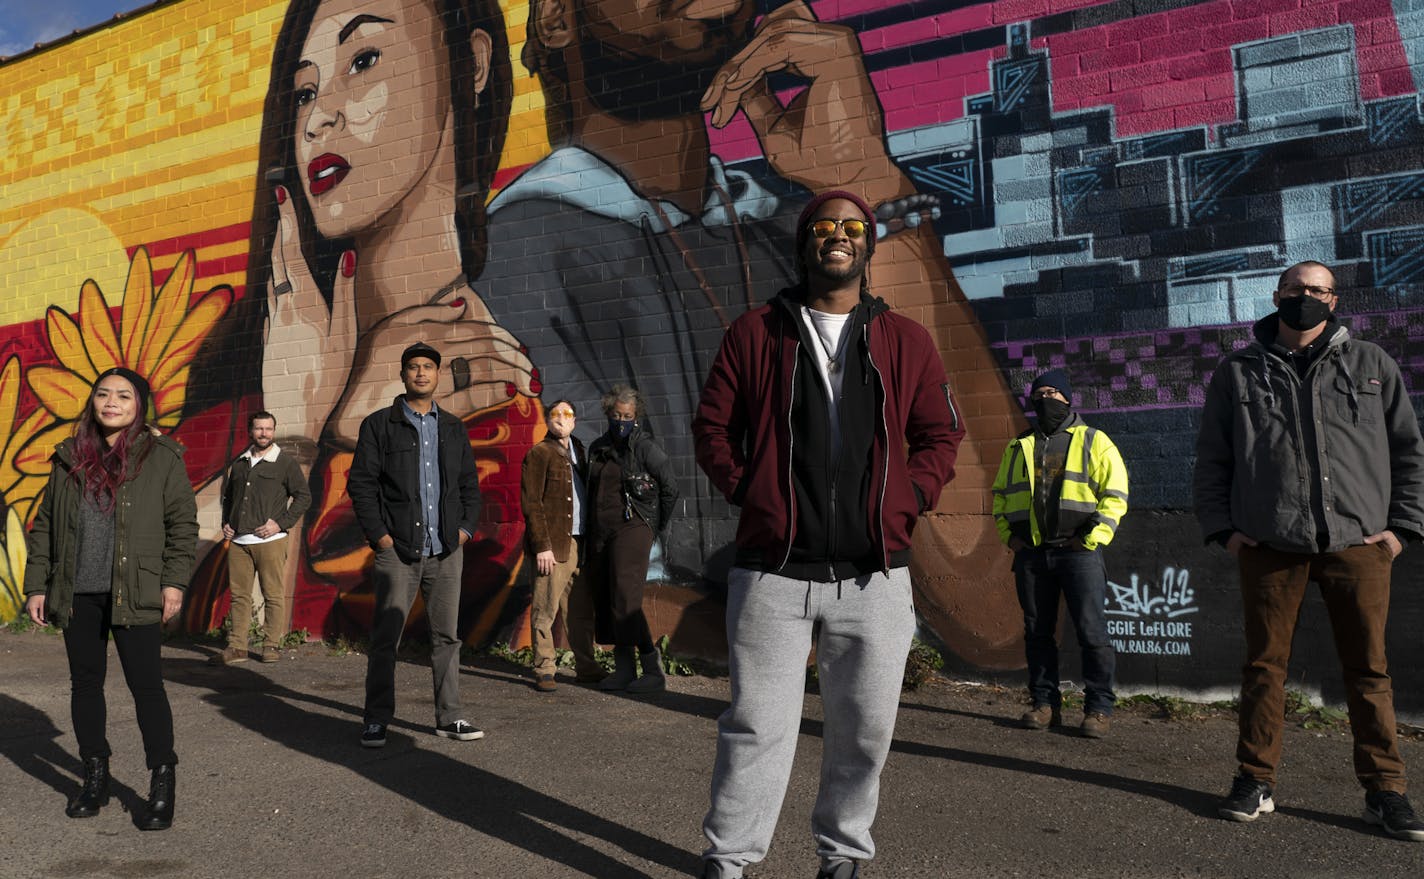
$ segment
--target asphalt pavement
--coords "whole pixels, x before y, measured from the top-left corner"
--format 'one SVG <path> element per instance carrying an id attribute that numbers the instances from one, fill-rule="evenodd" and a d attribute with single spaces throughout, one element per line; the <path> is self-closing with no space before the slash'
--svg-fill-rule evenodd
<path id="1" fill-rule="evenodd" d="M 312 644 L 286 651 L 278 664 L 207 665 L 215 646 L 178 640 L 164 648 L 179 756 L 176 823 L 168 832 L 140 833 L 132 819 L 148 788 L 131 700 L 115 656 L 110 662 L 108 707 L 117 799 L 95 819 L 67 820 L 64 801 L 77 790 L 80 767 L 69 715 L 63 640 L 52 634 L 3 632 L 0 646 L 0 877 L 454 877 L 657 879 L 698 875 L 717 716 L 729 697 L 725 677 L 673 677 L 668 693 L 639 699 L 568 684 L 547 695 L 533 691 L 525 671 L 495 658 L 466 662 L 461 685 L 469 720 L 488 732 L 479 742 L 456 742 L 433 736 L 430 673 L 417 657 L 398 665 L 397 717 L 384 750 L 359 747 L 365 657 Z M 1288 726 L 1277 812 L 1246 826 L 1216 819 L 1214 807 L 1234 772 L 1234 718 L 1175 720 L 1119 711 L 1108 739 L 1082 740 L 1072 728 L 1033 733 L 1016 728 L 1023 691 L 937 681 L 904 696 L 874 832 L 879 854 L 862 872 L 864 879 L 899 877 L 1416 877 L 1424 873 L 1424 844 L 1394 841 L 1360 821 L 1363 796 L 1352 774 L 1349 732 Z M 819 772 L 821 705 L 811 686 L 806 697 L 796 765 L 769 857 L 749 876 L 813 879 L 817 864 L 808 824 Z M 1418 767 L 1424 756 L 1417 741 L 1403 741 L 1405 760 Z"/>

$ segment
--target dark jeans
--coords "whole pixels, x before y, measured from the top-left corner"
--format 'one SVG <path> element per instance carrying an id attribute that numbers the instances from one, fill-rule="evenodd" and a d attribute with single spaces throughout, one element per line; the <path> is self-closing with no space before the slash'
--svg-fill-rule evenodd
<path id="1" fill-rule="evenodd" d="M 1101 552 L 1067 548 L 1039 547 L 1017 551 L 1014 562 L 1018 596 L 1024 615 L 1025 639 L 1030 692 L 1034 706 L 1046 704 L 1057 708 L 1061 703 L 1056 635 L 1060 595 L 1064 599 L 1080 645 L 1083 682 L 1085 690 L 1085 712 L 1112 713 L 1115 697 L 1112 688 L 1116 657 L 1107 633 L 1105 611 L 1106 589 L 1105 569 Z"/>
<path id="2" fill-rule="evenodd" d="M 446 725 L 462 718 L 459 691 L 460 640 L 457 633 L 464 551 L 458 547 L 442 556 L 425 557 L 413 563 L 403 562 L 393 548 L 376 551 L 372 573 L 375 590 L 375 614 L 369 646 L 364 721 L 390 724 L 395 712 L 395 676 L 396 654 L 417 592 L 423 599 L 432 645 L 431 661 L 436 725 Z"/>
<path id="3" fill-rule="evenodd" d="M 106 736 L 106 706 L 104 689 L 108 657 L 108 638 L 112 635 L 127 683 L 135 703 L 137 721 L 143 741 L 148 769 L 176 763 L 172 715 L 161 675 L 161 625 L 157 623 L 141 626 L 111 626 L 111 594 L 107 592 L 96 594 L 74 594 L 73 615 L 63 633 L 71 680 L 71 711 L 81 759 L 111 757 L 111 749 Z"/>
<path id="4" fill-rule="evenodd" d="M 654 533 L 646 523 L 636 519 L 600 536 L 584 569 L 596 594 L 607 594 L 611 603 L 612 631 L 615 646 L 637 648 L 640 653 L 647 653 L 654 648 L 649 626 L 642 607 Z"/>
<path id="5" fill-rule="evenodd" d="M 1243 671 L 1237 755 L 1241 773 L 1274 786 L 1281 753 L 1284 716 L 1284 687 L 1294 634 L 1308 581 L 1318 583 L 1327 610 L 1342 671 L 1354 744 L 1354 765 L 1358 779 L 1367 790 L 1406 791 L 1405 767 L 1398 747 L 1391 681 L 1385 654 L 1385 630 L 1390 598 L 1390 577 L 1393 560 L 1385 543 L 1353 547 L 1334 553 L 1303 554 L 1282 552 L 1262 546 L 1242 548 L 1238 558 L 1243 602 L 1247 658 Z"/>

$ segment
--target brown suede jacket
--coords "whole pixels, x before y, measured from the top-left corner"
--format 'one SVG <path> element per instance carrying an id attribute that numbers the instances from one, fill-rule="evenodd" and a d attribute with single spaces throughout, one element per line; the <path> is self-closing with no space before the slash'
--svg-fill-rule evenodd
<path id="1" fill-rule="evenodd" d="M 525 530 L 526 546 L 531 554 L 552 550 L 557 561 L 562 563 L 568 560 L 572 537 L 573 488 L 568 461 L 567 450 L 551 435 L 530 449 L 524 459 L 521 478 L 521 503 L 526 526 Z M 569 437 L 575 449 L 580 477 L 586 481 L 588 464 L 582 442 L 576 437 Z"/>

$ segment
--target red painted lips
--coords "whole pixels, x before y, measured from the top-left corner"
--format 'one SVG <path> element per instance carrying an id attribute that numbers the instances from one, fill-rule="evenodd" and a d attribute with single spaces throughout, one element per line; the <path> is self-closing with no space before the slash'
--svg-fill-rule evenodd
<path id="1" fill-rule="evenodd" d="M 351 166 L 341 157 L 335 154 L 327 153 L 312 160 L 308 166 L 308 176 L 310 193 L 314 197 L 321 195 L 338 185 L 351 170 Z"/>

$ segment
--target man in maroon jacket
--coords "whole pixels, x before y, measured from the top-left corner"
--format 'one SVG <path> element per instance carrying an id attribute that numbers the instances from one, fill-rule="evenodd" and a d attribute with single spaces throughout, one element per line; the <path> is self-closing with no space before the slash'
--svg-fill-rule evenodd
<path id="1" fill-rule="evenodd" d="M 704 855 L 704 877 L 735 879 L 768 850 L 791 770 L 800 722 L 806 660 L 814 638 L 825 715 L 821 784 L 812 822 L 821 864 L 817 879 L 850 879 L 875 852 L 869 831 L 877 808 L 880 773 L 891 742 L 904 666 L 915 625 L 908 568 L 911 532 L 919 515 L 932 508 L 952 472 L 963 431 L 940 358 L 928 330 L 869 295 L 866 266 L 875 248 L 876 224 L 870 207 L 849 192 L 832 191 L 811 200 L 798 222 L 796 259 L 803 281 L 732 323 L 708 376 L 693 423 L 698 463 L 729 500 L 741 507 L 735 564 L 728 576 L 727 620 L 732 704 L 721 717 L 711 805 L 703 827 L 710 844 Z"/>

